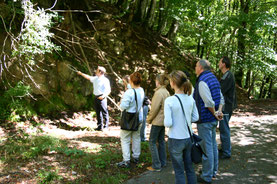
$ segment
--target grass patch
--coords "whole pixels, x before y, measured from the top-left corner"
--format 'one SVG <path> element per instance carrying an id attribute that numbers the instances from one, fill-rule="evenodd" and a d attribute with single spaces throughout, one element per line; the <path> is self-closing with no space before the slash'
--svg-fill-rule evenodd
<path id="1" fill-rule="evenodd" d="M 40 155 L 45 155 L 49 152 L 61 147 L 66 147 L 66 141 L 58 139 L 53 137 L 47 136 L 36 136 L 30 137 L 25 135 L 24 137 L 16 137 L 8 138 L 0 147 L 2 155 L 6 155 L 0 159 L 3 160 L 7 162 L 11 161 L 15 158 L 19 159 L 20 160 L 26 160 L 33 159 L 39 156 Z"/>
<path id="2" fill-rule="evenodd" d="M 131 177 L 137 175 L 145 170 L 151 163 L 151 156 L 149 150 L 148 142 L 142 142 L 140 163 L 136 165 L 132 164 L 130 169 L 121 169 L 114 164 L 122 160 L 122 155 L 121 146 L 119 138 L 111 137 L 90 137 L 90 140 L 85 141 L 99 142 L 99 147 L 95 153 L 95 151 L 87 152 L 88 148 L 79 149 L 69 144 L 71 142 L 48 136 L 24 136 L 22 137 L 17 137 L 7 138 L 0 146 L 0 162 L 4 165 L 9 166 L 3 171 L 8 173 L 11 170 L 18 170 L 20 172 L 28 167 L 30 171 L 36 167 L 32 174 L 34 179 L 39 183 L 84 183 L 119 184 Z"/>
<path id="3" fill-rule="evenodd" d="M 49 170 L 51 171 L 45 170 L 40 170 L 37 175 L 37 179 L 38 183 L 44 184 L 53 183 L 61 181 L 63 177 L 58 174 L 58 170 L 53 171 Z"/>

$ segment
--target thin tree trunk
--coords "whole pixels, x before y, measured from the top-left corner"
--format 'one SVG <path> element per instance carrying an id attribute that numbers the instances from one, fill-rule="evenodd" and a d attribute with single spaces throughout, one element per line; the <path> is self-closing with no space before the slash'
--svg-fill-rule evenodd
<path id="1" fill-rule="evenodd" d="M 250 85 L 250 78 L 251 72 L 250 68 L 247 72 L 246 77 L 246 79 L 244 87 L 246 89 L 248 89 Z"/>
<path id="2" fill-rule="evenodd" d="M 200 55 L 200 51 L 201 45 L 200 47 L 201 39 L 200 37 L 197 44 L 197 53 L 196 51 L 198 58 Z"/>
<path id="3" fill-rule="evenodd" d="M 239 59 L 237 64 L 240 65 L 242 65 L 242 61 L 243 63 L 245 59 L 246 46 L 245 48 L 246 32 L 247 23 L 246 21 L 242 21 L 241 26 L 238 32 L 238 53 Z M 249 0 L 240 0 L 241 4 L 241 16 L 244 14 L 248 14 L 249 10 Z M 242 83 L 244 72 L 243 73 L 243 68 L 239 68 L 239 70 L 235 73 L 236 77 L 236 83 L 241 87 L 242 87 Z"/>
<path id="4" fill-rule="evenodd" d="M 263 93 L 262 96 L 262 98 L 265 98 L 267 93 L 269 89 L 270 88 L 266 88 L 266 84 L 269 83 L 270 79 L 270 77 L 267 77 L 266 80 Z"/>
<path id="5" fill-rule="evenodd" d="M 128 21 L 129 23 L 133 21 L 136 11 L 137 7 L 137 4 L 138 0 L 133 0 L 130 5 L 130 9 L 129 7 L 130 13 L 128 19 Z"/>
<path id="6" fill-rule="evenodd" d="M 171 25 L 170 29 L 168 33 L 168 37 L 170 40 L 174 42 L 175 38 L 176 37 L 179 25 L 177 19 L 174 18 Z"/>
<path id="7" fill-rule="evenodd" d="M 156 2 L 156 0 L 151 0 L 149 11 L 148 10 L 147 16 L 145 20 L 145 22 L 148 28 L 151 28 L 153 26 L 155 14 Z"/>
<path id="8" fill-rule="evenodd" d="M 204 54 L 205 46 L 204 43 L 201 47 L 201 51 L 200 58 L 203 58 Z"/>
<path id="9" fill-rule="evenodd" d="M 258 99 L 259 97 L 259 99 L 262 98 L 263 93 L 265 84 L 266 76 L 264 76 L 261 87 L 260 86 L 260 91 Z"/>
<path id="10" fill-rule="evenodd" d="M 158 33 L 162 33 L 164 29 L 166 26 L 167 14 L 167 10 L 165 6 L 166 6 L 165 4 L 165 0 L 160 0 L 159 7 L 159 16 L 158 23 L 158 27 L 157 29 Z"/>
<path id="11" fill-rule="evenodd" d="M 134 20 L 132 21 L 139 22 L 142 20 L 142 18 L 141 20 L 142 16 L 142 10 L 143 12 L 141 5 L 142 7 L 143 0 L 137 0 L 135 11 L 135 13 Z"/>
<path id="12" fill-rule="evenodd" d="M 148 0 L 142 0 L 141 4 L 140 8 L 141 6 L 141 15 L 140 20 L 143 21 L 144 21 L 145 18 L 147 14 L 148 6 Z"/>
<path id="13" fill-rule="evenodd" d="M 270 81 L 270 85 L 269 86 L 267 98 L 271 98 L 272 90 L 273 84 L 273 80 L 271 77 Z"/>
<path id="14" fill-rule="evenodd" d="M 255 75 L 252 77 L 252 81 L 250 86 L 248 90 L 248 94 L 247 92 L 248 95 L 248 97 L 249 99 L 251 95 L 254 88 L 254 86 L 256 79 L 257 75 Z"/>

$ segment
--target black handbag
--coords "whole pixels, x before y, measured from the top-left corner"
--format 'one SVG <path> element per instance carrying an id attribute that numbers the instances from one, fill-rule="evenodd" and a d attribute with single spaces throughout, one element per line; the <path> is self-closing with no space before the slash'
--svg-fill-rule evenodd
<path id="1" fill-rule="evenodd" d="M 126 110 L 123 111 L 121 115 L 120 124 L 121 129 L 124 130 L 133 131 L 137 131 L 139 127 L 140 124 L 139 119 L 139 114 L 137 101 L 137 97 L 135 89 L 133 89 L 135 94 L 136 110 L 136 112 L 134 113 L 127 112 Z"/>
<path id="2" fill-rule="evenodd" d="M 191 134 L 190 128 L 189 127 L 187 123 L 188 132 L 189 130 L 190 138 L 192 143 L 191 152 L 191 158 L 193 163 L 197 164 L 201 162 L 202 162 L 202 157 L 203 153 L 207 158 L 206 152 L 204 139 L 203 141 L 202 138 L 195 134 Z M 178 99 L 181 105 L 182 110 L 185 117 L 185 113 L 184 111 L 183 106 L 180 99 L 177 95 L 175 95 Z"/>

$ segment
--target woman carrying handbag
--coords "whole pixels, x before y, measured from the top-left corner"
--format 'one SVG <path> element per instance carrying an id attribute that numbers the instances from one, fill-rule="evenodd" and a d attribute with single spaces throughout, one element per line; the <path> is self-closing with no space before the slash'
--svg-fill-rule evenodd
<path id="1" fill-rule="evenodd" d="M 186 172 L 187 180 L 189 184 L 196 184 L 196 176 L 191 158 L 191 150 L 192 144 L 188 128 L 189 127 L 192 133 L 191 122 L 196 122 L 199 118 L 199 117 L 195 102 L 192 96 L 190 95 L 192 90 L 192 86 L 186 75 L 181 71 L 173 71 L 169 76 L 171 89 L 174 89 L 176 95 L 180 98 L 185 111 L 185 117 L 181 106 L 178 99 L 174 96 L 169 97 L 165 100 L 164 111 L 165 115 L 164 122 L 165 127 L 168 127 L 169 129 L 168 133 L 169 139 L 168 138 L 169 152 L 171 157 L 172 163 L 175 173 L 175 184 L 186 184 L 186 178 L 184 174 L 184 170 Z"/>
<path id="2" fill-rule="evenodd" d="M 132 160 L 135 164 L 139 162 L 139 158 L 141 151 L 141 142 L 140 135 L 141 123 L 143 119 L 143 114 L 142 105 L 144 97 L 144 92 L 143 88 L 140 87 L 141 79 L 142 81 L 141 74 L 137 72 L 134 72 L 134 73 L 130 75 L 130 81 L 129 81 L 132 88 L 127 90 L 124 94 L 120 104 L 120 109 L 125 110 L 130 113 L 134 113 L 139 112 L 139 120 L 140 124 L 137 130 L 136 131 L 126 130 L 122 129 L 122 126 L 120 132 L 121 145 L 123 156 L 123 161 L 116 164 L 119 167 L 126 168 L 130 168 L 131 154 L 130 148 L 131 144 L 131 139 L 132 141 Z"/>

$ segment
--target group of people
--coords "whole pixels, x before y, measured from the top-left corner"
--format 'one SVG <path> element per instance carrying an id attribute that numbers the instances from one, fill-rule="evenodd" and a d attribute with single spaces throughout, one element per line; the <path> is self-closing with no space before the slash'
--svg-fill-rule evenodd
<path id="1" fill-rule="evenodd" d="M 123 156 L 123 161 L 117 163 L 117 167 L 130 167 L 130 162 L 138 163 L 141 152 L 141 141 L 145 141 L 145 122 L 152 125 L 149 138 L 149 145 L 152 158 L 152 166 L 146 168 L 151 171 L 159 171 L 166 166 L 167 160 L 165 137 L 166 128 L 168 128 L 168 148 L 175 173 L 175 183 L 179 184 L 184 183 L 212 183 L 212 178 L 216 177 L 218 166 L 218 158 L 226 159 L 231 158 L 231 147 L 229 121 L 236 106 L 235 81 L 234 76 L 230 70 L 231 64 L 229 58 L 224 56 L 220 60 L 218 65 L 223 75 L 220 82 L 212 72 L 209 61 L 201 59 L 196 64 L 195 71 L 197 78 L 194 88 L 186 74 L 181 71 L 173 71 L 167 76 L 164 74 L 157 74 L 155 81 L 156 87 L 155 92 L 151 101 L 151 107 L 148 114 L 149 100 L 145 100 L 145 94 L 143 88 L 140 86 L 142 79 L 140 72 L 135 72 L 128 76 L 124 77 L 125 91 L 120 103 L 120 108 L 128 112 L 133 113 L 139 110 L 139 120 L 141 123 L 137 131 L 120 130 L 121 145 Z M 95 103 L 98 123 L 97 131 L 108 127 L 108 115 L 106 98 L 110 91 L 108 79 L 104 77 L 105 69 L 102 67 L 98 67 L 95 78 L 78 71 L 78 74 L 91 81 L 94 86 Z M 200 175 L 196 176 L 191 158 L 191 150 L 192 144 L 189 132 L 193 132 L 191 124 L 195 122 L 197 126 L 198 135 L 205 141 L 206 153 L 202 158 L 202 171 Z M 216 139 L 216 128 L 219 122 L 221 149 L 218 150 Z M 169 83 L 175 94 L 171 97 L 166 87 Z M 137 97 L 137 103 L 135 100 L 135 92 Z M 104 124 L 102 123 L 104 118 Z"/>

